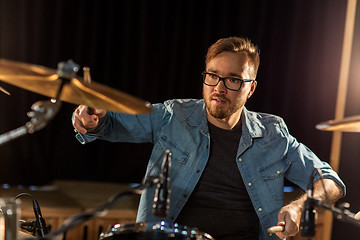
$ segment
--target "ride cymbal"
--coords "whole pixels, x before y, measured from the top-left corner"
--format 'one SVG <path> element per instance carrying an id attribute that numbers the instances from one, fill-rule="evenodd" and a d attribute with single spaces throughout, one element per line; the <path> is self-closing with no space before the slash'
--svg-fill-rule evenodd
<path id="1" fill-rule="evenodd" d="M 340 120 L 331 120 L 317 124 L 315 129 L 326 131 L 333 131 L 352 132 L 360 132 L 360 115 L 356 115 L 356 116 L 347 117 Z"/>
<path id="2" fill-rule="evenodd" d="M 94 108 L 105 109 L 111 111 L 132 114 L 137 114 L 148 113 L 152 111 L 150 103 L 120 91 L 95 82 L 86 83 L 79 77 L 75 76 L 68 80 L 61 78 L 57 71 L 52 69 L 36 65 L 2 59 L 0 59 L 0 81 L 52 98 L 56 98 L 61 86 L 62 81 L 66 81 L 61 91 L 59 98 L 60 100 L 74 104 L 82 104 Z"/>

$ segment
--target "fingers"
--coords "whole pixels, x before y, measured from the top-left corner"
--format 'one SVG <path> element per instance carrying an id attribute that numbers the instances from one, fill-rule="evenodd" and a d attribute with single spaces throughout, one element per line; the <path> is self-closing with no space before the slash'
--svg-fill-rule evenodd
<path id="1" fill-rule="evenodd" d="M 72 119 L 72 123 L 75 129 L 79 132 L 83 134 L 87 133 L 88 130 L 96 128 L 99 122 L 100 118 L 104 117 L 106 113 L 106 111 L 105 110 L 97 109 L 92 109 L 92 113 L 94 114 L 89 114 L 88 112 L 89 110 L 87 106 L 81 105 L 79 106 L 78 106 L 73 115 Z"/>
<path id="2" fill-rule="evenodd" d="M 290 208 L 289 208 L 284 207 L 279 213 L 278 218 L 278 226 L 283 226 L 283 231 L 276 232 L 277 236 L 282 239 L 291 236 L 295 236 L 299 231 L 299 216 L 297 212 Z"/>

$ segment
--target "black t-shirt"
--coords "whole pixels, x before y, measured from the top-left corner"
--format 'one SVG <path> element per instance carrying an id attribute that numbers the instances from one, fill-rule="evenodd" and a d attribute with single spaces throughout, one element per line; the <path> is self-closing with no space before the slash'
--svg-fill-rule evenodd
<path id="1" fill-rule="evenodd" d="M 221 129 L 208 122 L 210 134 L 210 155 L 205 169 L 193 192 L 176 220 L 179 224 L 191 227 L 197 227 L 200 231 L 205 232 L 211 235 L 216 239 L 230 240 L 232 239 L 243 240 L 258 239 L 258 229 L 259 221 L 250 199 L 238 168 L 236 164 L 236 159 L 237 151 L 241 135 L 241 127 L 230 130 Z"/>

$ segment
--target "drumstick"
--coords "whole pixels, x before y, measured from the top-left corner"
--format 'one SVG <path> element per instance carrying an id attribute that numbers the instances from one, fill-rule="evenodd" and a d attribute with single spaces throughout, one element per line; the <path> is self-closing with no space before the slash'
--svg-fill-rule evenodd
<path id="1" fill-rule="evenodd" d="M 285 230 L 284 226 L 273 226 L 271 227 L 266 230 L 270 233 L 283 232 Z"/>
<path id="2" fill-rule="evenodd" d="M 360 220 L 360 211 L 355 214 L 355 219 Z"/>
<path id="3" fill-rule="evenodd" d="M 91 84 L 91 80 L 90 69 L 89 67 L 83 67 L 84 76 L 83 81 L 84 79 L 84 83 L 89 84 Z M 94 108 L 88 107 L 87 113 L 90 115 L 94 114 Z"/>
<path id="4" fill-rule="evenodd" d="M 6 94 L 9 95 L 11 95 L 9 92 L 0 86 L 0 91 L 1 91 Z"/>

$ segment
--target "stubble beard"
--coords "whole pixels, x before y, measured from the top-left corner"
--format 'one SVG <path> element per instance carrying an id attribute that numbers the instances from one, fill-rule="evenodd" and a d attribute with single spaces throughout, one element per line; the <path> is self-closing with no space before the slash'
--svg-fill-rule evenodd
<path id="1" fill-rule="evenodd" d="M 240 96 L 235 100 L 235 104 L 231 104 L 233 103 L 223 95 L 219 94 L 213 94 L 206 98 L 205 97 L 203 92 L 203 98 L 205 102 L 205 106 L 209 114 L 213 117 L 219 119 L 224 119 L 229 117 L 235 113 L 245 104 L 246 100 L 244 101 L 241 100 L 241 96 Z M 214 97 L 219 97 L 223 100 L 224 100 L 228 103 L 230 107 L 226 109 L 220 106 L 212 105 L 210 100 Z"/>

